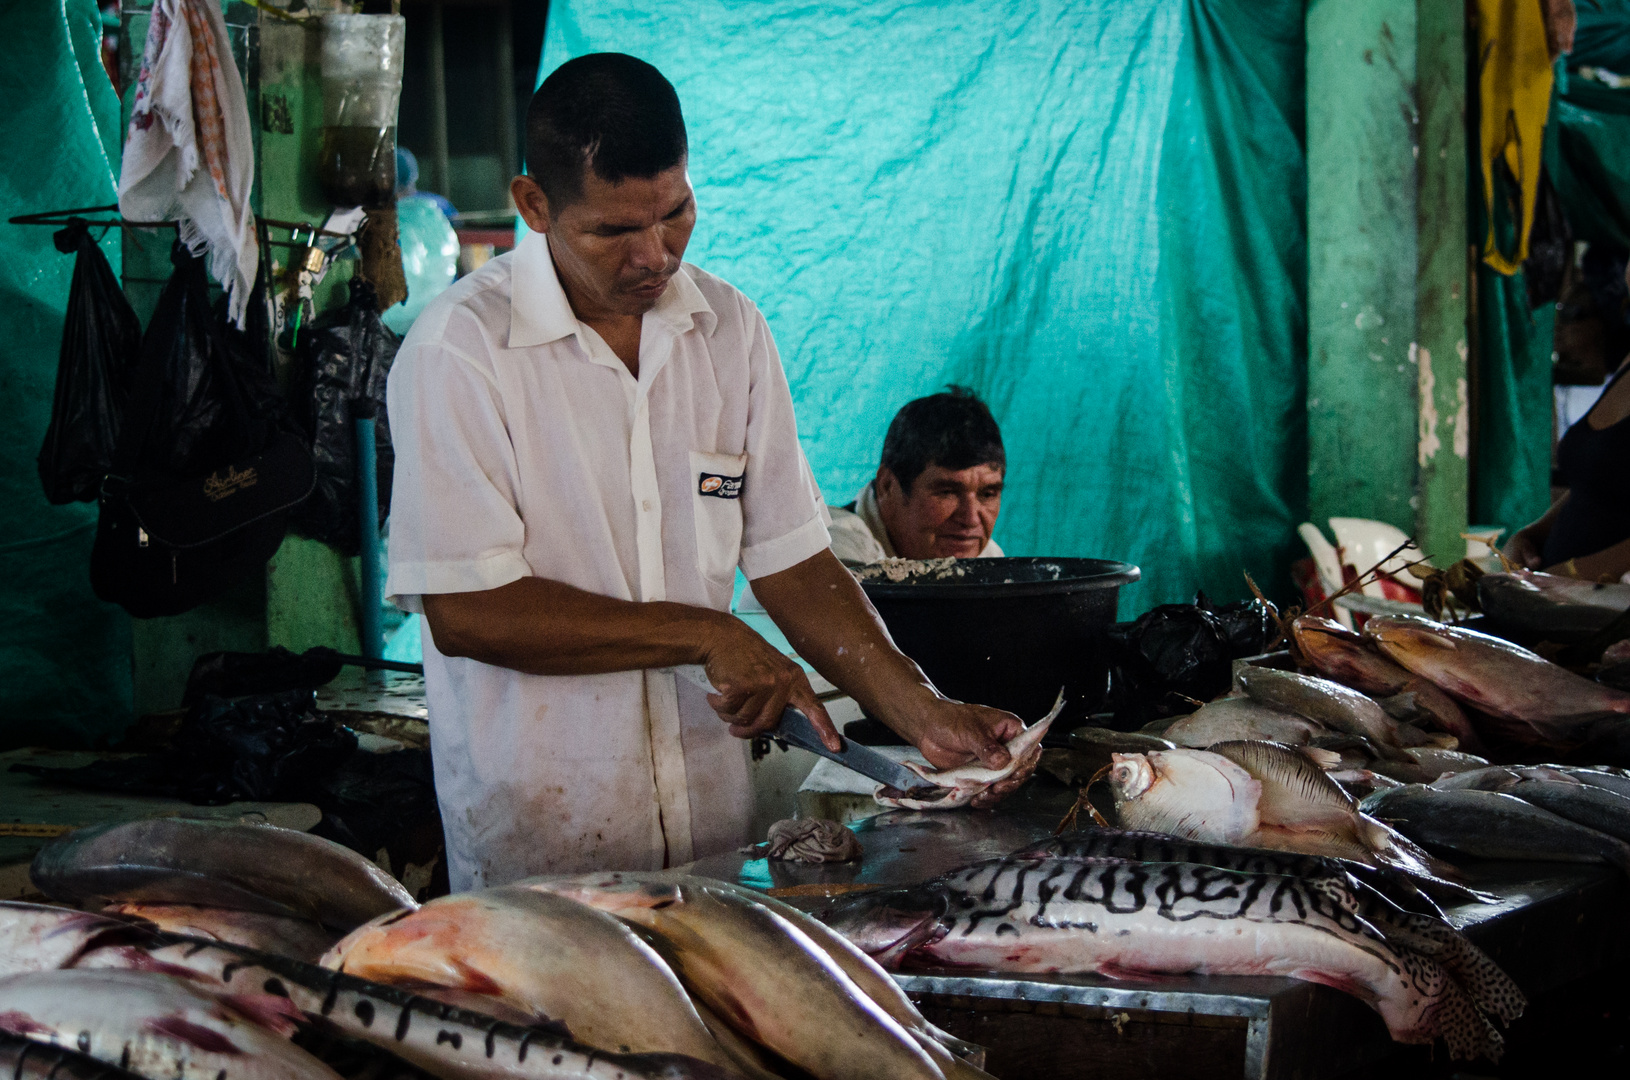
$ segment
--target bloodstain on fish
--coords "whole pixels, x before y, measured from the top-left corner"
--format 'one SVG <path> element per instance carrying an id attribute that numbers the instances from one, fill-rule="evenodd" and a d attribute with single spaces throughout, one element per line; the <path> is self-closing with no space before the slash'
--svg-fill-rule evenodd
<path id="1" fill-rule="evenodd" d="M 147 1021 L 144 1026 L 153 1033 L 187 1043 L 205 1052 L 222 1054 L 230 1056 L 239 1056 L 243 1053 L 236 1044 L 218 1032 L 189 1020 L 178 1014 Z"/>

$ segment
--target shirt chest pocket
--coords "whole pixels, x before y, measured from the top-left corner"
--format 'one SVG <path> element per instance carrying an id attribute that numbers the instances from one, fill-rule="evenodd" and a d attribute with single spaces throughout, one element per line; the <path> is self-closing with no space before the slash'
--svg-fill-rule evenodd
<path id="1" fill-rule="evenodd" d="M 699 567 L 702 574 L 716 582 L 731 582 L 739 559 L 743 529 L 742 501 L 748 456 L 690 451 L 691 489 Z"/>

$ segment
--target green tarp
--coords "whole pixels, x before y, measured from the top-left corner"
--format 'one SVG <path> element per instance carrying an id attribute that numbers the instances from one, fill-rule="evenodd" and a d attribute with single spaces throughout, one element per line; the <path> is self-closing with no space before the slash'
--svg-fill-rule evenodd
<path id="1" fill-rule="evenodd" d="M 875 470 L 883 432 L 900 404 L 952 382 L 970 384 L 992 404 L 1007 441 L 1010 475 L 996 537 L 1010 553 L 1124 557 L 1143 566 L 1145 582 L 1126 591 L 1122 617 L 1159 602 L 1189 599 L 1197 585 L 1225 598 L 1244 594 L 1243 569 L 1281 593 L 1305 503 L 1305 280 L 1302 3 L 1291 0 L 1120 0 L 1086 5 L 1005 0 L 840 0 L 817 6 L 785 0 L 654 0 L 633 6 L 554 0 L 541 72 L 585 51 L 626 51 L 656 64 L 677 86 L 686 114 L 701 221 L 686 257 L 743 289 L 766 313 L 791 379 L 804 447 L 829 502 L 846 503 Z"/>
<path id="2" fill-rule="evenodd" d="M 48 743 L 81 746 L 128 723 L 131 709 L 130 624 L 122 612 L 93 598 L 86 570 L 95 522 L 94 505 L 51 507 L 44 497 L 34 464 L 49 416 L 73 260 L 54 249 L 51 228 L 0 225 L 0 386 L 8 405 L 0 437 L 0 620 L 0 746 Z M 114 203 L 119 146 L 119 102 L 100 63 L 101 20 L 94 0 L 15 0 L 0 4 L 0 96 L 11 103 L 5 130 L 5 167 L 0 170 L 0 204 L 13 213 Z M 102 243 L 116 271 L 120 263 L 117 232 Z"/>

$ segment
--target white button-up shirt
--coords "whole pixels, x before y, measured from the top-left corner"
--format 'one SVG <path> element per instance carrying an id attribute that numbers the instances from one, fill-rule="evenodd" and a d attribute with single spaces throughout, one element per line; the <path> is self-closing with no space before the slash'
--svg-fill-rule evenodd
<path id="1" fill-rule="evenodd" d="M 403 609 L 422 612 L 421 595 L 488 590 L 531 575 L 612 597 L 728 609 L 737 566 L 751 579 L 787 569 L 829 546 L 819 492 L 798 444 L 790 394 L 767 323 L 753 303 L 722 280 L 686 263 L 642 323 L 637 380 L 597 333 L 574 317 L 541 234 L 528 234 L 518 247 L 450 287 L 419 316 L 394 362 L 387 395 L 395 453 L 387 593 Z M 750 808 L 746 747 L 708 707 L 702 690 L 664 670 L 564 677 L 536 676 L 439 653 L 427 625 L 424 646 L 432 751 L 454 890 L 502 884 L 532 874 L 611 868 L 654 870 L 743 844 Z"/>

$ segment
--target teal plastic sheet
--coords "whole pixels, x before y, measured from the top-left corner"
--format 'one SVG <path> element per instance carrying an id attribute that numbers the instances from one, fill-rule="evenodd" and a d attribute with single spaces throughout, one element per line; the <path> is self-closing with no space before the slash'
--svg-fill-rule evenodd
<path id="1" fill-rule="evenodd" d="M 49 506 L 42 492 L 34 461 L 47 426 L 73 261 L 53 248 L 51 228 L 0 225 L 0 370 L 7 401 L 5 425 L 0 430 L 0 616 L 0 744 L 87 745 L 129 723 L 131 711 L 130 626 L 122 611 L 93 598 L 86 571 L 96 517 L 94 505 Z M 9 215 L 39 210 L 115 203 L 119 137 L 119 103 L 100 61 L 101 20 L 94 0 L 29 0 L 0 5 L 0 96 L 10 103 L 0 133 L 5 166 L 0 172 L 0 203 Z M 121 261 L 117 233 L 104 239 L 103 249 L 117 272 Z"/>
<path id="2" fill-rule="evenodd" d="M 1565 71 L 1559 75 L 1548 125 L 1545 162 L 1576 238 L 1590 242 L 1604 242 L 1630 247 L 1630 87 L 1616 89 Z"/>
<path id="3" fill-rule="evenodd" d="M 570 57 L 591 51 L 626 51 L 656 64 L 677 86 L 687 117 L 700 218 L 687 258 L 742 288 L 766 313 L 791 381 L 804 447 L 830 504 L 845 504 L 875 471 L 885 426 L 902 403 L 953 382 L 971 385 L 992 404 L 1008 445 L 1009 482 L 995 536 L 1009 553 L 1121 557 L 1143 566 L 1144 582 L 1125 591 L 1122 616 L 1205 589 L 1220 599 L 1246 594 L 1242 570 L 1282 595 L 1305 504 L 1305 278 L 1302 3 L 1291 0 L 1102 0 L 1075 4 L 985 0 L 839 0 L 820 6 L 776 0 L 652 0 L 636 5 L 554 0 L 539 78 Z"/>

